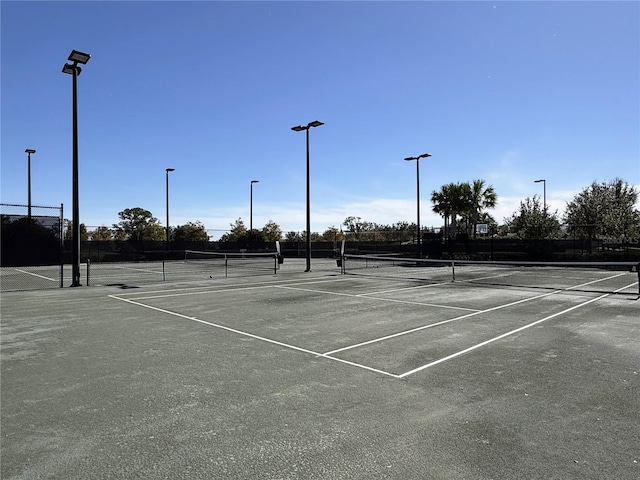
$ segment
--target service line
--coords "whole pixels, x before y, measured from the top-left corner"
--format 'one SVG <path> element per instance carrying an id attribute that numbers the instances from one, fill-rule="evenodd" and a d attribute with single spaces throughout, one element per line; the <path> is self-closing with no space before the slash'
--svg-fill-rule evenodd
<path id="1" fill-rule="evenodd" d="M 329 356 L 324 354 L 300 347 L 246 332 L 211 322 L 199 319 L 195 317 L 182 314 L 142 303 L 129 299 L 119 297 L 115 295 L 108 295 L 108 297 L 141 307 L 192 321 L 234 333 L 240 335 L 258 340 L 273 344 L 317 357 L 321 357 L 325 358 L 356 367 L 395 378 L 399 378 L 398 375 L 394 374 L 375 368 L 342 359 Z"/>

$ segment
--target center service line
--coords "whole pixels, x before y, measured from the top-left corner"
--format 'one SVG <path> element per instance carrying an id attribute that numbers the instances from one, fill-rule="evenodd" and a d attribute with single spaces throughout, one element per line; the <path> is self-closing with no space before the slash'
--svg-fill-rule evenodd
<path id="1" fill-rule="evenodd" d="M 179 313 L 145 304 L 129 299 L 123 298 L 113 295 L 108 295 L 108 297 L 138 306 L 189 320 L 210 326 L 255 339 L 311 355 L 328 359 L 367 370 L 395 378 L 399 378 L 398 375 L 387 372 L 364 365 L 334 357 L 324 354 L 281 342 L 271 339 L 221 325 L 217 324 Z"/>

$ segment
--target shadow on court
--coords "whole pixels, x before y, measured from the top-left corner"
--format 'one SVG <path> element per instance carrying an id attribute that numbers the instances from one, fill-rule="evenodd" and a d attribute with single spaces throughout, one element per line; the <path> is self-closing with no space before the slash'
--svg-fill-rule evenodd
<path id="1" fill-rule="evenodd" d="M 1 391 L 2 461 L 0 475 L 3 479 L 225 478 L 242 479 L 568 479 L 631 479 L 640 476 L 640 331 L 638 296 L 526 288 L 492 288 L 454 283 L 341 275 L 334 260 L 314 260 L 311 273 L 304 273 L 304 260 L 287 260 L 276 275 L 194 279 L 153 285 L 115 282 L 109 286 L 3 293 L 1 307 Z"/>

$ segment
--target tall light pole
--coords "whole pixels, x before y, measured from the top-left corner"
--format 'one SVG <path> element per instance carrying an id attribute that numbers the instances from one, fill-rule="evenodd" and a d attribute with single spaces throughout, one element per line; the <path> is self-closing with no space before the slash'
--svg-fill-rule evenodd
<path id="1" fill-rule="evenodd" d="M 421 239 L 420 216 L 420 197 L 419 162 L 421 158 L 427 158 L 433 155 L 426 153 L 421 155 L 413 157 L 407 157 L 403 160 L 408 161 L 416 160 L 416 170 L 417 192 L 417 214 L 416 237 L 416 252 L 417 258 L 421 258 Z"/>
<path id="2" fill-rule="evenodd" d="M 77 106 L 77 77 L 81 74 L 81 69 L 77 64 L 86 64 L 91 57 L 90 55 L 73 49 L 67 60 L 72 62 L 72 64 L 66 63 L 63 67 L 62 72 L 73 76 L 72 89 L 73 141 L 73 158 L 72 187 L 73 191 L 72 200 L 72 208 L 73 212 L 72 217 L 72 282 L 71 287 L 81 286 L 80 279 L 80 234 L 79 211 L 78 158 Z"/>
<path id="3" fill-rule="evenodd" d="M 173 168 L 165 168 L 166 178 L 166 251 L 169 251 L 170 243 L 170 238 L 169 215 L 169 173 L 176 170 Z"/>
<path id="4" fill-rule="evenodd" d="M 538 179 L 540 180 L 535 180 L 534 183 L 538 183 L 542 182 L 543 184 L 543 203 L 545 214 L 547 209 L 546 202 L 546 179 Z"/>
<path id="5" fill-rule="evenodd" d="M 250 233 L 253 229 L 253 222 L 252 224 L 253 216 L 253 186 L 255 183 L 259 183 L 259 181 L 257 180 L 251 180 L 250 185 Z"/>
<path id="6" fill-rule="evenodd" d="M 31 223 L 32 212 L 31 207 L 32 204 L 31 199 L 31 155 L 37 152 L 33 149 L 26 149 L 25 151 L 28 155 L 28 218 L 29 226 Z"/>
<path id="7" fill-rule="evenodd" d="M 307 124 L 306 126 L 301 125 L 292 127 L 292 131 L 306 131 L 306 245 L 307 249 L 306 254 L 306 268 L 305 272 L 311 272 L 311 238 L 310 215 L 310 178 L 309 145 L 309 129 L 312 127 L 317 127 L 323 125 L 324 123 L 316 120 Z"/>

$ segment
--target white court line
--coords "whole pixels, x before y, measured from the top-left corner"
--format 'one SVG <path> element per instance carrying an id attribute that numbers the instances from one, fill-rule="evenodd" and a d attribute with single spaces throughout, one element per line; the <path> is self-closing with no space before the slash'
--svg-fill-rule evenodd
<path id="1" fill-rule="evenodd" d="M 336 353 L 387 340 L 437 326 L 468 318 L 474 316 L 497 310 L 544 297 L 558 293 L 560 291 L 555 291 L 528 298 L 490 308 L 485 310 L 475 311 L 471 313 L 450 319 L 418 327 L 412 329 L 381 337 L 357 344 L 352 345 L 338 349 L 329 352 L 325 352 L 325 355 L 332 355 Z"/>
<path id="2" fill-rule="evenodd" d="M 401 292 L 418 289 L 428 288 L 445 285 L 448 285 L 452 283 L 451 281 L 446 281 L 448 282 L 443 282 L 425 285 L 421 285 L 417 286 L 401 288 L 397 289 L 378 291 L 369 293 L 361 294 L 361 296 L 379 295 L 384 294 L 392 293 Z"/>
<path id="3" fill-rule="evenodd" d="M 274 288 L 294 290 L 315 293 L 319 293 L 328 295 L 343 296 L 355 298 L 366 298 L 370 300 L 375 300 L 383 302 L 399 303 L 413 305 L 438 307 L 438 308 L 459 310 L 475 312 L 479 312 L 479 310 L 469 308 L 427 303 L 394 299 L 370 297 L 371 294 L 350 294 L 339 292 L 330 292 L 319 290 L 307 289 L 296 287 L 280 285 L 274 285 Z"/>
<path id="4" fill-rule="evenodd" d="M 196 322 L 244 336 L 308 354 L 318 357 L 322 357 L 339 362 L 395 378 L 399 378 L 397 375 L 371 367 L 353 362 L 329 356 L 303 348 L 246 332 L 228 327 L 223 325 L 213 323 L 190 316 L 148 305 L 129 299 L 121 298 L 114 295 L 108 295 L 108 297 L 138 306 Z"/>
<path id="5" fill-rule="evenodd" d="M 486 310 L 478 311 L 450 319 L 404 331 L 345 347 L 325 353 L 325 355 L 331 355 L 336 353 L 371 344 L 412 333 L 429 328 L 464 319 L 481 314 L 497 310 L 548 296 L 553 295 L 601 281 L 599 279 L 594 281 L 588 282 L 563 289 L 554 291 L 502 305 L 496 306 Z M 621 291 L 629 287 L 626 287 L 616 290 L 616 292 Z M 615 275 L 608 278 L 614 278 L 620 275 Z"/>
<path id="6" fill-rule="evenodd" d="M 56 282 L 60 279 L 56 279 L 48 277 L 31 272 L 19 269 L 16 268 L 15 270 L 21 273 L 22 273 L 30 275 L 47 280 L 55 282 Z"/>
<path id="7" fill-rule="evenodd" d="M 432 362 L 399 375 L 398 376 L 399 378 L 403 378 L 436 365 L 457 357 L 496 341 L 524 330 L 551 319 L 563 314 L 571 311 L 594 302 L 610 295 L 609 294 L 605 294 L 551 315 L 493 338 L 448 356 Z"/>
<path id="8" fill-rule="evenodd" d="M 488 344 L 519 332 L 553 318 L 604 298 L 611 295 L 607 293 L 574 306 L 529 324 L 496 337 L 443 358 L 417 368 L 399 375 L 398 376 L 399 378 L 403 378 L 417 372 L 424 370 L 433 366 L 464 354 Z M 598 282 L 595 281 L 571 287 L 567 290 Z M 630 286 L 626 286 L 613 291 L 616 293 L 624 290 Z M 616 275 L 608 278 L 613 278 L 620 275 Z M 635 282 L 631 285 L 634 285 L 638 282 Z"/>
<path id="9" fill-rule="evenodd" d="M 284 283 L 293 282 L 292 285 L 302 285 L 327 282 L 338 282 L 348 279 L 335 279 L 331 280 L 313 280 L 307 281 L 293 280 L 278 280 L 266 283 L 264 282 L 257 282 L 237 284 L 203 285 L 195 287 L 184 287 L 172 289 L 160 290 L 155 290 L 144 292 L 145 295 L 154 294 L 159 294 L 155 296 L 136 297 L 143 292 L 134 292 L 120 293 L 117 297 L 134 296 L 138 299 L 159 298 L 173 296 L 199 294 L 216 293 L 228 291 L 235 291 L 245 289 L 250 289 L 251 287 L 260 288 L 264 288 L 274 286 Z M 175 293 L 166 294 L 167 292 L 179 292 Z M 194 290 L 200 290 L 200 292 L 194 292 Z"/>

